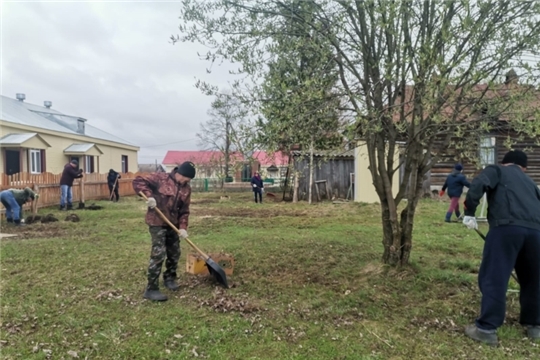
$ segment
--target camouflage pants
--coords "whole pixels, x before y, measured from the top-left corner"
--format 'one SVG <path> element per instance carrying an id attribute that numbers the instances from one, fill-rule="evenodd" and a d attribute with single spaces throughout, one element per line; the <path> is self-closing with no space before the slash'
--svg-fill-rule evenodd
<path id="1" fill-rule="evenodd" d="M 152 243 L 152 247 L 148 270 L 148 289 L 158 289 L 159 285 L 159 277 L 161 273 L 163 262 L 165 261 L 166 270 L 163 275 L 164 280 L 167 279 L 176 279 L 177 275 L 177 267 L 181 252 L 179 238 L 177 233 L 173 229 L 169 228 L 150 226 L 149 231 L 151 235 Z"/>

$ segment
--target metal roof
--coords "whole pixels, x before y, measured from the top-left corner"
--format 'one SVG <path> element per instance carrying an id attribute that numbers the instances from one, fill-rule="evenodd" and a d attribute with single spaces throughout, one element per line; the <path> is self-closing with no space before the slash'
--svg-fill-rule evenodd
<path id="1" fill-rule="evenodd" d="M 8 134 L 1 138 L 0 139 L 0 144 L 13 145 L 19 145 L 27 141 L 33 137 L 37 135 L 37 133 L 24 133 L 22 134 Z"/>
<path id="2" fill-rule="evenodd" d="M 17 124 L 24 125 L 70 134 L 89 137 L 119 143 L 125 145 L 136 146 L 128 141 L 99 129 L 86 123 L 84 135 L 77 132 L 78 126 L 77 121 L 82 118 L 64 114 L 52 109 L 37 105 L 31 104 L 4 96 L 1 96 L 0 114 L 2 120 Z"/>
<path id="3" fill-rule="evenodd" d="M 68 147 L 63 151 L 65 152 L 84 153 L 89 150 L 96 145 L 92 143 L 84 143 L 82 144 L 73 144 Z"/>

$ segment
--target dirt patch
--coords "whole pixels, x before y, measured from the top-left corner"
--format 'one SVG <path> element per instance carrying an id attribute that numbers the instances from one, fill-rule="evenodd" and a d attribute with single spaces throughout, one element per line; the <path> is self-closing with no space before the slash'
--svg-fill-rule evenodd
<path id="1" fill-rule="evenodd" d="M 193 296 L 193 299 L 197 301 L 200 307 L 209 307 L 216 312 L 224 313 L 233 312 L 248 314 L 263 310 L 260 306 L 254 303 L 249 297 L 247 293 L 232 295 L 222 288 L 216 287 L 211 297 L 203 297 Z"/>
<path id="2" fill-rule="evenodd" d="M 56 222 L 59 220 L 52 214 L 48 214 L 42 218 L 41 219 L 41 223 L 47 223 Z"/>
<path id="3" fill-rule="evenodd" d="M 195 205 L 204 204 L 209 204 L 216 203 L 220 202 L 220 198 L 215 198 L 217 199 L 212 198 L 208 199 L 208 198 L 204 199 L 192 199 L 190 203 L 191 204 Z"/>
<path id="4" fill-rule="evenodd" d="M 30 225 L 22 227 L 14 227 L 10 228 L 10 231 L 18 235 L 17 239 L 29 239 L 52 238 L 58 238 L 66 236 L 66 230 L 62 228 L 60 224 L 57 220 L 50 223 L 44 223 L 36 222 Z"/>
<path id="5" fill-rule="evenodd" d="M 79 222 L 80 221 L 80 217 L 79 219 L 78 215 L 74 214 L 72 214 L 68 215 L 65 219 L 65 221 L 75 222 Z"/>

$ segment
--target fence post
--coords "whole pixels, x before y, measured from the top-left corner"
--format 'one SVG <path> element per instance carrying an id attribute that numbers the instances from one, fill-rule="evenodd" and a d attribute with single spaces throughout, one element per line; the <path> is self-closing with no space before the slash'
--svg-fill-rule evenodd
<path id="1" fill-rule="evenodd" d="M 204 192 L 208 192 L 208 178 L 205 178 L 204 181 Z"/>

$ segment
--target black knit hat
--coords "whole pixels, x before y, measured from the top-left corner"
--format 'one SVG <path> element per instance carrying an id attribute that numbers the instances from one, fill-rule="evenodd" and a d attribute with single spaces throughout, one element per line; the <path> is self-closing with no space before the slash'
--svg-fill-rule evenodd
<path id="1" fill-rule="evenodd" d="M 191 162 L 187 161 L 175 168 L 176 173 L 192 179 L 195 177 L 196 172 L 195 165 Z"/>
<path id="2" fill-rule="evenodd" d="M 522 151 L 518 150 L 514 150 L 506 153 L 502 161 L 502 164 L 515 164 L 525 168 L 527 167 L 527 155 Z"/>

